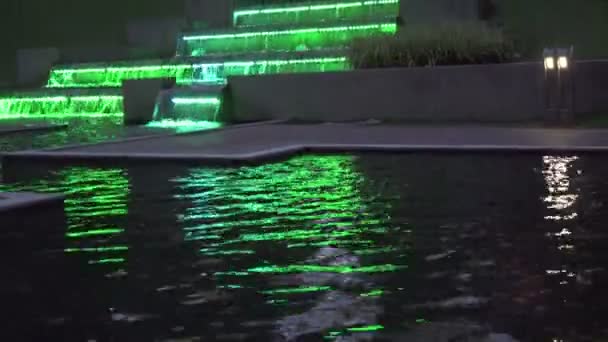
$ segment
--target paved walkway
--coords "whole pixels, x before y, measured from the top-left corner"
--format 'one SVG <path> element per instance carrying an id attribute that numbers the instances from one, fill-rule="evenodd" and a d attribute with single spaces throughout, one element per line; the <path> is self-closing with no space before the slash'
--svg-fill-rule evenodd
<path id="1" fill-rule="evenodd" d="M 608 151 L 608 130 L 598 129 L 577 129 L 509 128 L 465 126 L 451 127 L 346 124 L 264 124 L 258 125 L 235 126 L 225 129 L 187 134 L 145 138 L 83 146 L 74 146 L 51 150 L 12 153 L 4 156 L 8 162 L 12 159 L 101 160 L 176 160 L 204 162 L 258 162 L 269 158 L 284 157 L 301 152 L 395 151 L 514 151 L 567 152 Z"/>

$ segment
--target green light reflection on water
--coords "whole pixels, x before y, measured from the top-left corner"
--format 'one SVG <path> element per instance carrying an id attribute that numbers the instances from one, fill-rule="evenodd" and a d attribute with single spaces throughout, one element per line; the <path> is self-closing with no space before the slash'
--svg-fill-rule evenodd
<path id="1" fill-rule="evenodd" d="M 230 284 L 238 284 L 269 297 L 266 303 L 272 305 L 289 305 L 285 298 L 308 301 L 320 300 L 334 292 L 343 292 L 339 285 L 344 280 L 364 286 L 345 291 L 359 300 L 374 301 L 386 293 L 375 284 L 373 274 L 393 272 L 407 268 L 407 262 L 394 261 L 390 264 L 378 256 L 396 250 L 385 237 L 390 230 L 390 205 L 366 197 L 366 180 L 364 174 L 357 171 L 357 157 L 342 155 L 304 155 L 282 162 L 258 166 L 227 169 L 195 168 L 187 176 L 174 178 L 176 199 L 185 204 L 176 217 L 184 232 L 184 239 L 199 247 L 202 260 L 210 256 L 225 258 L 223 264 L 212 274 L 218 288 Z M 354 333 L 367 327 L 373 332 L 375 320 L 369 320 L 368 325 L 347 330 L 352 325 L 336 326 L 345 333 Z"/>
<path id="2" fill-rule="evenodd" d="M 330 291 L 334 289 L 329 286 L 299 286 L 301 287 L 289 288 L 280 288 L 269 290 L 259 292 L 262 294 L 272 295 L 277 294 L 289 294 L 308 293 L 315 292 Z"/>
<path id="3" fill-rule="evenodd" d="M 120 243 L 120 236 L 125 232 L 120 222 L 128 213 L 128 207 L 127 203 L 130 185 L 124 170 L 120 169 L 102 169 L 82 167 L 70 167 L 53 171 L 45 178 L 35 178 L 31 181 L 26 181 L 13 184 L 0 184 L 0 191 L 30 191 L 44 193 L 63 193 L 66 197 L 64 202 L 67 222 L 66 243 L 65 253 L 87 255 L 88 264 L 124 264 L 125 258 L 121 256 L 128 251 L 129 247 Z"/>
<path id="4" fill-rule="evenodd" d="M 387 233 L 385 212 L 370 213 L 366 211 L 359 187 L 364 181 L 363 175 L 355 170 L 356 157 L 340 155 L 326 156 L 302 156 L 286 162 L 233 169 L 193 168 L 188 176 L 173 179 L 177 192 L 175 198 L 191 204 L 177 218 L 184 226 L 185 240 L 202 243 L 201 253 L 205 255 L 255 255 L 257 244 L 278 243 L 290 248 L 307 248 L 338 247 L 365 251 L 361 255 L 389 252 L 391 248 L 374 246 L 375 242 L 373 236 Z M 329 272 L 344 273 L 358 273 L 389 272 L 405 267 L 396 265 L 375 265 L 359 267 L 332 267 L 313 265 L 264 266 L 250 267 L 243 275 L 253 273 Z"/>
<path id="5" fill-rule="evenodd" d="M 385 292 L 381 289 L 377 289 L 366 293 L 362 293 L 361 296 L 366 297 L 378 297 L 383 295 L 384 293 Z"/>
<path id="6" fill-rule="evenodd" d="M 376 331 L 384 329 L 384 326 L 380 325 L 368 325 L 370 326 L 366 326 L 349 328 L 348 327 L 347 331 L 352 332 L 363 332 Z"/>
<path id="7" fill-rule="evenodd" d="M 63 250 L 67 253 L 76 253 L 85 252 L 89 253 L 106 252 L 115 252 L 126 251 L 130 248 L 127 246 L 107 246 L 107 247 L 77 248 L 67 248 Z"/>
<path id="8" fill-rule="evenodd" d="M 303 265 L 274 266 L 262 266 L 248 269 L 248 272 L 255 273 L 292 273 L 315 272 L 344 273 L 376 273 L 391 272 L 408 267 L 405 265 L 401 265 L 385 264 L 383 265 L 378 265 L 358 267 L 342 266 Z"/>

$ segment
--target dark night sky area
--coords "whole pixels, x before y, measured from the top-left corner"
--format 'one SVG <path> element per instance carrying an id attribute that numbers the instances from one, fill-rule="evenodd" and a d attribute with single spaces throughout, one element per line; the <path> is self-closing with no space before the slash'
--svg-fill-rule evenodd
<path id="1" fill-rule="evenodd" d="M 32 47 L 50 45 L 54 46 L 77 45 L 95 45 L 95 43 L 105 43 L 123 39 L 125 23 L 131 18 L 169 16 L 179 16 L 183 14 L 183 1 L 149 0 L 2 0 L 2 22 L 3 40 L 9 39 L 12 46 L 25 47 Z"/>
<path id="2" fill-rule="evenodd" d="M 122 45 L 125 40 L 125 26 L 130 18 L 167 17 L 182 16 L 184 12 L 183 6 L 184 2 L 179 0 L 20 0 L 0 0 L 0 38 L 2 42 L 0 50 L 0 80 L 12 78 L 11 74 L 14 70 L 15 51 L 19 48 L 59 46 L 81 46 Z"/>

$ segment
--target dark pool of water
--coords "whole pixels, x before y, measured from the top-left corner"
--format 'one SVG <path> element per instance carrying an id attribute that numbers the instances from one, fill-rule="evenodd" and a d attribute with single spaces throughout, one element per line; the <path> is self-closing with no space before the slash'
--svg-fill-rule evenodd
<path id="1" fill-rule="evenodd" d="M 607 261 L 608 183 L 605 176 L 608 164 L 599 156 L 402 155 L 310 156 L 262 166 L 225 169 L 138 166 L 126 168 L 38 167 L 9 176 L 2 190 L 65 192 L 68 226 L 61 244 L 31 251 L 33 241 L 47 241 L 49 232 L 62 227 L 42 227 L 10 241 L 1 291 L 4 314 L 11 318 L 3 331 L 20 337 L 12 340 L 85 341 L 337 340 L 342 341 L 604 341 L 608 334 Z M 3 226 L 4 237 L 12 228 Z"/>

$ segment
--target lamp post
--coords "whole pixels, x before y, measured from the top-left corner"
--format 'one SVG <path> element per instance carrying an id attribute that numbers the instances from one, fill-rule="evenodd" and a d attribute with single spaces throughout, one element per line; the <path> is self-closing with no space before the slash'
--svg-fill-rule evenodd
<path id="1" fill-rule="evenodd" d="M 573 117 L 574 113 L 574 76 L 573 47 L 567 48 L 545 48 L 543 52 L 543 60 L 545 79 L 545 104 L 548 112 L 555 115 L 554 119 L 564 122 L 570 121 Z"/>

